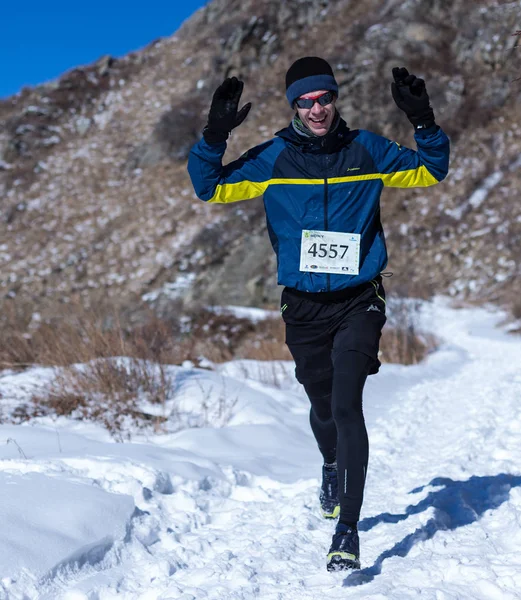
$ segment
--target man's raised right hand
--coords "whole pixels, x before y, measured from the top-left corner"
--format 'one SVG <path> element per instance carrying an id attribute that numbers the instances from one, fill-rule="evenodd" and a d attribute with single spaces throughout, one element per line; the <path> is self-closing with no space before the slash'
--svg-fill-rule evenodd
<path id="1" fill-rule="evenodd" d="M 238 108 L 244 85 L 243 81 L 239 80 L 235 76 L 227 79 L 216 89 L 213 96 L 207 124 L 203 131 L 203 135 L 206 142 L 211 143 L 221 143 L 226 141 L 231 131 L 242 123 L 245 119 L 251 107 L 251 103 L 245 104 L 238 112 Z"/>

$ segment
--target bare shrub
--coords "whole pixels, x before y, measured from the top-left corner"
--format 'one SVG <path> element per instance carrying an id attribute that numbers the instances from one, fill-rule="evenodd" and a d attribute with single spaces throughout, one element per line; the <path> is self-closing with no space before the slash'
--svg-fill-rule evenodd
<path id="1" fill-rule="evenodd" d="M 381 362 L 404 364 L 416 364 L 420 362 L 437 347 L 437 341 L 434 335 L 419 331 L 417 323 L 420 302 L 404 298 L 397 297 L 390 303 L 388 324 L 384 328 L 380 344 Z"/>
<path id="2" fill-rule="evenodd" d="M 31 306 L 13 301 L 4 301 L 0 315 L 0 366 L 13 368 L 33 365 L 66 366 L 75 363 L 83 363 L 98 358 L 124 356 L 172 364 L 179 364 L 184 358 L 179 349 L 180 326 L 177 319 L 159 319 L 148 307 L 142 307 L 138 324 L 133 323 L 129 316 L 117 306 L 100 303 L 96 308 L 88 308 L 76 302 L 63 306 L 60 316 L 44 320 L 37 314 L 31 313 Z"/>
<path id="3" fill-rule="evenodd" d="M 284 366 L 280 360 L 271 360 L 267 361 L 259 361 L 255 374 L 255 379 L 263 384 L 280 389 L 282 387 L 282 383 L 287 377 L 287 372 Z"/>
<path id="4" fill-rule="evenodd" d="M 180 364 L 187 359 L 197 365 L 203 357 L 215 363 L 243 358 L 259 361 L 258 380 L 278 388 L 287 374 L 280 361 L 292 359 L 285 343 L 285 326 L 281 318 L 265 319 L 255 323 L 248 319 L 203 308 L 194 309 L 188 314 L 173 309 L 171 317 L 161 319 L 144 307 L 127 314 L 116 307 L 99 304 L 96 310 L 73 303 L 64 306 L 61 317 L 44 321 L 39 315 L 31 313 L 31 305 L 5 302 L 0 319 L 0 353 L 1 367 L 21 368 L 34 364 L 56 366 L 56 378 L 44 393 L 34 396 L 31 403 L 16 408 L 9 416 L 11 422 L 21 422 L 40 416 L 62 416 L 99 422 L 121 442 L 135 428 L 157 431 L 185 427 L 176 417 L 174 398 L 176 389 L 165 365 Z M 435 338 L 418 330 L 418 302 L 405 299 L 394 299 L 390 302 L 388 324 L 384 330 L 381 342 L 381 362 L 412 364 L 420 362 L 436 345 Z M 204 396 L 200 415 L 191 426 L 205 426 L 228 422 L 237 400 L 222 392 L 218 398 Z M 144 409 L 146 405 L 164 407 L 148 412 Z"/>
<path id="5" fill-rule="evenodd" d="M 45 394 L 32 396 L 33 408 L 26 411 L 28 417 L 55 415 L 72 417 L 81 420 L 89 420 L 101 423 L 112 435 L 121 441 L 125 438 L 130 439 L 130 427 L 160 430 L 167 420 L 165 403 L 172 398 L 174 391 L 174 383 L 166 372 L 164 366 L 137 359 L 106 358 L 92 361 L 86 365 L 67 367 L 59 370 L 55 379 Z M 140 407 L 143 402 L 163 406 L 163 415 L 152 415 L 143 411 Z"/>
<path id="6" fill-rule="evenodd" d="M 39 364 L 66 366 L 72 363 L 82 363 L 97 358 L 113 356 L 124 356 L 129 346 L 123 336 L 120 327 L 105 330 L 96 313 L 80 310 L 79 312 L 68 314 L 66 318 L 57 323 L 55 319 L 50 323 L 42 324 L 33 335 L 33 344 Z"/>
<path id="7" fill-rule="evenodd" d="M 180 364 L 185 360 L 197 361 L 201 355 L 217 363 L 233 359 L 244 340 L 248 338 L 253 349 L 253 338 L 257 335 L 268 344 L 273 343 L 275 339 L 262 324 L 256 325 L 249 320 L 225 314 L 218 314 L 205 308 L 193 309 L 186 313 L 175 310 L 171 316 L 160 318 L 145 306 L 132 308 L 131 317 L 116 306 L 101 303 L 94 308 L 85 307 L 77 302 L 64 305 L 60 316 L 44 320 L 31 313 L 31 305 L 15 304 L 14 300 L 5 303 L 0 315 L 0 360 L 3 367 L 29 366 L 35 364 L 54 366 L 66 366 L 76 363 L 85 363 L 94 359 L 121 356 L 170 364 Z M 139 315 L 138 322 L 134 324 L 135 316 Z"/>
<path id="8" fill-rule="evenodd" d="M 21 447 L 18 443 L 14 438 L 9 438 L 6 440 L 6 444 L 13 444 L 17 449 L 19 454 L 22 459 L 27 460 L 27 457 L 25 453 Z"/>
<path id="9" fill-rule="evenodd" d="M 13 299 L 4 299 L 0 306 L 0 368 L 23 368 L 35 362 L 36 357 L 27 330 L 31 321 L 32 313 L 28 304 L 15 303 Z"/>
<path id="10" fill-rule="evenodd" d="M 245 337 L 244 340 L 237 349 L 235 358 L 241 358 L 265 361 L 271 361 L 292 360 L 292 357 L 285 343 L 285 325 L 281 317 L 265 319 L 255 324 L 253 332 Z"/>
<path id="11" fill-rule="evenodd" d="M 202 309 L 185 316 L 185 332 L 180 318 L 160 319 L 143 306 L 138 324 L 132 324 L 119 308 L 100 304 L 97 309 L 87 308 L 77 303 L 64 306 L 61 317 L 42 322 L 26 307 L 12 303 L 3 314 L 6 327 L 1 330 L 3 367 L 24 367 L 36 364 L 56 366 L 56 377 L 45 392 L 34 396 L 30 404 L 17 407 L 10 415 L 10 421 L 21 422 L 40 416 L 65 416 L 99 422 L 119 440 L 129 437 L 132 428 L 159 429 L 166 427 L 167 416 L 150 415 L 142 409 L 143 402 L 164 407 L 175 395 L 175 383 L 168 375 L 166 365 L 191 360 L 195 363 L 203 356 L 215 361 L 230 360 L 244 336 L 255 331 L 251 321 Z M 208 425 L 215 420 L 227 421 L 236 401 L 224 396 L 218 398 L 216 408 L 212 405 L 211 415 L 202 407 L 203 416 L 207 414 Z M 177 428 L 182 426 L 171 413 L 176 404 L 169 403 L 169 427 Z M 133 310 L 132 319 L 138 314 Z"/>
<path id="12" fill-rule="evenodd" d="M 222 427 L 228 424 L 233 415 L 233 411 L 239 399 L 237 396 L 233 396 L 227 393 L 226 386 L 223 379 L 221 391 L 217 396 L 212 387 L 205 389 L 199 381 L 196 382 L 201 394 L 201 412 L 199 426 L 204 427 L 212 426 L 213 427 Z"/>
<path id="13" fill-rule="evenodd" d="M 248 338 L 240 348 L 239 357 L 244 358 L 262 361 L 270 361 L 293 360 L 289 350 L 285 344 L 284 340 L 270 340 L 263 339 L 257 340 Z"/>
<path id="14" fill-rule="evenodd" d="M 508 325 L 508 330 L 510 334 L 521 334 L 521 301 L 516 297 L 511 304 L 510 310 L 511 318 L 507 318 L 506 322 L 503 323 L 503 325 Z"/>
<path id="15" fill-rule="evenodd" d="M 285 342 L 285 326 L 281 318 L 269 318 L 256 322 L 224 313 L 219 314 L 206 308 L 192 309 L 187 315 L 175 309 L 171 316 L 160 318 L 146 307 L 142 307 L 137 324 L 132 322 L 118 307 L 100 304 L 96 309 L 83 307 L 78 303 L 64 305 L 61 316 L 43 322 L 35 319 L 30 306 L 5 300 L 0 313 L 0 367 L 21 368 L 34 364 L 65 367 L 77 363 L 85 363 L 100 358 L 119 356 L 165 364 L 180 364 L 187 359 L 197 364 L 202 356 L 213 362 L 223 362 L 240 358 L 264 361 L 292 360 Z M 381 345 L 383 361 L 410 364 L 418 362 L 436 345 L 432 337 L 418 331 L 417 320 L 418 304 L 410 300 L 394 298 L 390 303 L 388 324 L 384 329 Z M 514 307 L 514 317 L 521 309 Z M 136 308 L 132 313 L 134 318 L 138 313 Z"/>
<path id="16" fill-rule="evenodd" d="M 512 306 L 511 310 L 513 318 L 517 320 L 521 320 L 521 301 L 517 299 Z"/>
<path id="17" fill-rule="evenodd" d="M 187 357 L 196 361 L 201 355 L 214 362 L 225 362 L 233 359 L 237 348 L 245 337 L 255 332 L 255 326 L 249 319 L 237 317 L 231 314 L 220 314 L 206 308 L 199 308 L 190 312 L 190 331 L 182 340 Z"/>

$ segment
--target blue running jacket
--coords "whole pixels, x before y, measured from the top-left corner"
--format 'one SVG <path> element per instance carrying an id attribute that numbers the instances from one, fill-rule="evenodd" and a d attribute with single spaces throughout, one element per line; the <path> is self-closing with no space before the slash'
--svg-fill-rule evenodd
<path id="1" fill-rule="evenodd" d="M 341 118 L 338 127 L 324 136 L 309 138 L 299 135 L 291 125 L 275 134 L 274 138 L 249 150 L 237 160 L 223 166 L 222 160 L 226 147 L 226 142 L 210 145 L 203 139 L 194 145 L 189 156 L 188 169 L 197 197 L 209 203 L 229 203 L 263 196 L 269 236 L 277 258 L 279 284 L 309 292 L 334 291 L 362 284 L 375 278 L 387 265 L 387 252 L 380 217 L 380 196 L 384 186 L 406 188 L 431 186 L 443 180 L 448 173 L 449 153 L 449 139 L 437 125 L 415 134 L 417 152 L 366 130 L 350 130 Z M 300 271 L 300 254 L 303 230 L 311 230 L 359 234 L 359 273 L 353 274 Z"/>

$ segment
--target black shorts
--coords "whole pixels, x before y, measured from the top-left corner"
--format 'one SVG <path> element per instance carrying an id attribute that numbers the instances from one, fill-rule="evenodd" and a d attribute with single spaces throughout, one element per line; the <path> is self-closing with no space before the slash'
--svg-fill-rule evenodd
<path id="1" fill-rule="evenodd" d="M 386 321 L 385 310 L 385 293 L 380 277 L 354 288 L 349 288 L 336 292 L 308 293 L 285 287 L 281 297 L 281 313 L 286 325 L 286 342 L 296 364 L 296 378 L 302 384 L 332 378 L 333 372 L 333 361 L 335 353 L 353 350 L 363 353 L 373 359 L 370 374 L 377 373 L 381 364 L 378 358 L 379 344 L 382 329 Z"/>

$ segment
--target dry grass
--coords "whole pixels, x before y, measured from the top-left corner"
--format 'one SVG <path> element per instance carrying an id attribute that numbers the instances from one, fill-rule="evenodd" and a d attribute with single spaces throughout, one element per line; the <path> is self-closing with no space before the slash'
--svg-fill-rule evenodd
<path id="1" fill-rule="evenodd" d="M 384 329 L 380 345 L 381 356 L 380 360 L 384 362 L 410 365 L 419 363 L 431 352 L 436 348 L 437 344 L 435 336 L 423 333 L 418 333 L 412 325 L 407 327 L 391 327 Z"/>
<path id="2" fill-rule="evenodd" d="M 187 359 L 197 364 L 202 357 L 214 362 L 223 362 L 235 359 L 249 359 L 265 361 L 292 360 L 285 342 L 285 327 L 281 318 L 270 318 L 256 323 L 228 314 L 217 314 L 206 309 L 199 309 L 183 315 L 179 307 L 174 307 L 170 318 L 160 318 L 143 306 L 136 324 L 126 314 L 114 306 L 100 306 L 96 309 L 88 309 L 75 302 L 64 306 L 61 317 L 41 322 L 30 310 L 31 306 L 18 304 L 14 300 L 4 301 L 0 315 L 0 367 L 23 368 L 35 364 L 63 367 L 118 356 L 161 364 L 180 364 Z M 384 330 L 381 342 L 382 357 L 385 362 L 416 364 L 435 347 L 434 337 L 419 332 L 416 324 L 418 304 L 407 300 L 393 300 L 389 322 Z M 513 310 L 516 315 L 521 309 Z"/>
<path id="3" fill-rule="evenodd" d="M 225 383 L 223 378 L 221 390 L 217 395 L 211 386 L 206 388 L 198 381 L 195 382 L 199 388 L 202 400 L 201 403 L 201 411 L 199 417 L 199 423 L 193 426 L 210 427 L 221 427 L 227 424 L 233 416 L 233 411 L 239 399 L 238 396 L 231 395 L 227 392 Z"/>
<path id="4" fill-rule="evenodd" d="M 61 316 L 42 321 L 39 315 L 31 312 L 31 305 L 18 303 L 14 300 L 6 300 L 0 308 L 0 363 L 2 367 L 21 368 L 35 364 L 50 366 L 66 366 L 76 363 L 84 363 L 95 359 L 122 356 L 173 364 L 178 363 L 182 358 L 175 343 L 179 325 L 174 321 L 161 320 L 145 307 L 140 315 L 140 324 L 133 324 L 125 313 L 116 306 L 101 305 L 96 308 L 87 308 L 76 302 L 62 306 Z"/>
<path id="5" fill-rule="evenodd" d="M 517 320 L 521 320 L 521 302 L 519 299 L 515 299 L 517 300 L 513 303 L 511 311 L 513 318 Z"/>
<path id="6" fill-rule="evenodd" d="M 292 360 L 291 355 L 285 343 L 285 326 L 282 318 L 269 318 L 256 325 L 252 334 L 247 336 L 237 349 L 235 358 L 240 358 L 264 361 L 271 361 Z"/>
<path id="7" fill-rule="evenodd" d="M 384 362 L 410 365 L 419 363 L 431 352 L 437 347 L 438 343 L 434 335 L 420 331 L 417 324 L 418 320 L 419 302 L 403 298 L 394 298 L 389 311 L 389 321 L 383 331 L 380 346 L 380 360 Z"/>
<path id="8" fill-rule="evenodd" d="M 77 303 L 64 305 L 61 317 L 42 322 L 39 317 L 31 312 L 31 307 L 12 300 L 4 303 L 0 319 L 0 368 L 24 369 L 33 365 L 56 366 L 56 378 L 44 393 L 34 395 L 30 404 L 18 407 L 10 417 L 17 423 L 43 416 L 64 416 L 101 423 L 120 442 L 136 427 L 158 432 L 165 429 L 166 419 L 175 420 L 175 402 L 169 402 L 167 418 L 166 403 L 175 398 L 175 382 L 168 373 L 168 365 L 180 365 L 187 359 L 197 365 L 203 357 L 212 361 L 221 362 L 235 358 L 240 350 L 240 357 L 273 360 L 282 355 L 283 341 L 275 338 L 282 331 L 278 322 L 255 325 L 250 321 L 201 309 L 182 316 L 173 306 L 171 311 L 178 318 L 160 319 L 144 306 L 141 310 L 138 323 L 133 323 L 137 313 L 127 314 L 114 306 L 101 305 L 96 309 L 88 309 Z M 218 400 L 217 415 L 220 421 L 225 421 L 234 404 L 224 396 Z M 143 411 L 143 403 L 163 407 L 162 416 L 153 416 Z M 201 409 L 203 421 L 208 408 L 203 402 Z"/>
<path id="9" fill-rule="evenodd" d="M 515 298 L 510 305 L 511 307 L 510 313 L 511 318 L 507 318 L 503 325 L 509 325 L 509 333 L 518 335 L 521 334 L 521 301 L 517 298 Z M 514 321 L 512 324 L 512 320 Z"/>
<path id="10" fill-rule="evenodd" d="M 130 439 L 130 430 L 134 428 L 151 429 L 157 432 L 162 430 L 163 423 L 167 420 L 166 411 L 166 402 L 174 397 L 174 383 L 163 366 L 136 359 L 124 359 L 110 358 L 96 360 L 81 366 L 66 367 L 58 371 L 55 379 L 45 394 L 32 396 L 33 406 L 26 410 L 27 417 L 42 416 L 67 416 L 82 420 L 100 422 L 117 440 Z M 140 406 L 143 401 L 156 405 L 163 406 L 163 415 L 151 415 L 143 411 Z"/>
<path id="11" fill-rule="evenodd" d="M 156 405 L 163 405 L 174 395 L 174 383 L 168 376 L 164 365 L 177 362 L 182 358 L 174 344 L 175 327 L 148 314 L 145 323 L 137 326 L 122 325 L 123 315 L 115 308 L 94 311 L 75 304 L 64 307 L 62 318 L 41 323 L 30 312 L 30 307 L 8 302 L 2 314 L 2 328 L 0 332 L 0 359 L 2 367 L 21 369 L 36 364 L 56 367 L 56 377 L 44 394 L 34 396 L 30 405 L 20 406 L 11 416 L 16 423 L 40 416 L 68 416 L 100 422 L 118 439 L 123 439 L 131 426 L 159 428 L 166 417 L 152 417 L 138 408 L 143 401 Z"/>
<path id="12" fill-rule="evenodd" d="M 28 331 L 31 319 L 31 314 L 28 306 L 5 299 L 0 308 L 0 368 L 13 368 L 29 366 L 35 362 L 35 357 Z"/>
<path id="13" fill-rule="evenodd" d="M 72 304 L 65 306 L 61 318 L 43 322 L 30 312 L 31 306 L 5 302 L 1 315 L 0 344 L 0 367 L 23 368 L 36 364 L 56 367 L 56 378 L 44 393 L 35 395 L 30 404 L 18 407 L 11 415 L 11 421 L 20 422 L 41 416 L 64 416 L 101 423 L 117 440 L 124 441 L 136 427 L 151 431 L 166 431 L 166 420 L 170 421 L 169 430 L 176 427 L 175 383 L 168 371 L 168 365 L 180 365 L 187 359 L 197 365 L 204 358 L 214 362 L 242 359 L 265 361 L 267 383 L 277 386 L 282 374 L 280 361 L 292 359 L 285 343 L 285 326 L 281 318 L 266 319 L 256 323 L 227 314 L 217 314 L 204 308 L 182 316 L 175 309 L 176 318 L 160 319 L 143 306 L 138 323 L 134 323 L 136 312 L 132 312 L 132 320 L 116 307 L 101 306 L 95 310 Z M 420 333 L 416 327 L 418 304 L 407 300 L 395 300 L 392 304 L 390 323 L 384 330 L 381 342 L 381 362 L 412 364 L 420 362 L 435 346 L 435 337 Z M 218 401 L 217 412 L 219 422 L 231 413 L 234 403 L 224 396 Z M 151 415 L 143 410 L 144 403 L 149 406 L 163 407 Z M 209 411 L 210 401 L 201 405 L 201 419 Z"/>

